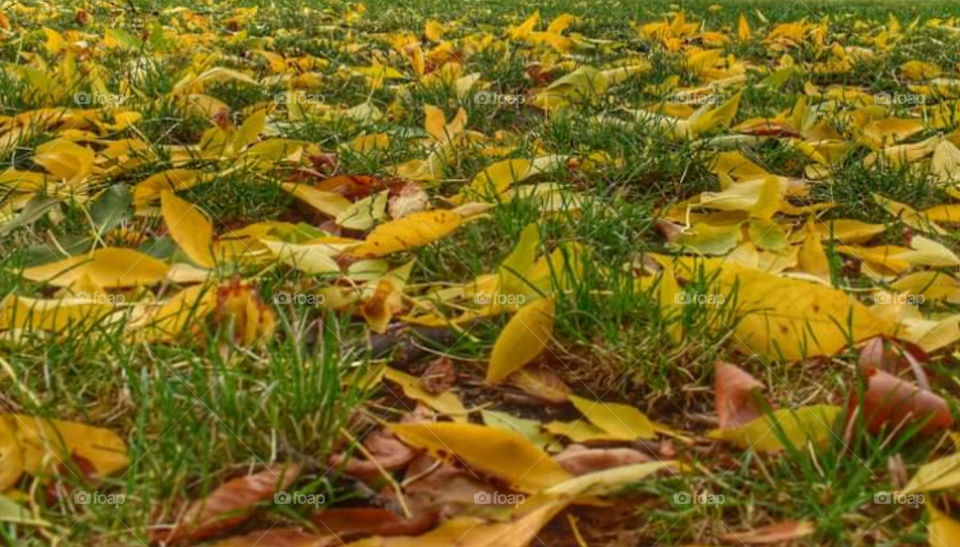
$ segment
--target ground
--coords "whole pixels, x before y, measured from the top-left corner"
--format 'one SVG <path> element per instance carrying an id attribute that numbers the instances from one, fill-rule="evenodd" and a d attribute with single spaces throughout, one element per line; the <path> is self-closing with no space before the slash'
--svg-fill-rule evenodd
<path id="1" fill-rule="evenodd" d="M 0 535 L 7 544 L 407 545 L 743 545 L 960 544 L 953 427 L 958 391 L 960 167 L 960 5 L 948 2 L 501 2 L 172 2 L 0 2 Z"/>

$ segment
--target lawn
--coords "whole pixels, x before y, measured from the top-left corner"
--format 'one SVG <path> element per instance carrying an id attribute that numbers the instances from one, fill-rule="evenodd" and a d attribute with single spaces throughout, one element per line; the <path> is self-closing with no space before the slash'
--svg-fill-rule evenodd
<path id="1" fill-rule="evenodd" d="M 960 232 L 960 4 L 950 2 L 795 1 L 692 2 L 443 0 L 343 2 L 24 1 L 0 3 L 0 536 L 9 545 L 437 546 L 834 545 L 960 545 L 960 454 L 954 420 L 960 413 Z"/>

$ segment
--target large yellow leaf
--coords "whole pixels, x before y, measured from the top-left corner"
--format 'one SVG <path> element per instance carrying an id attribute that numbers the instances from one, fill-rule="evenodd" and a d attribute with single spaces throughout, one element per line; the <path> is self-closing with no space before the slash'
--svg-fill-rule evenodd
<path id="1" fill-rule="evenodd" d="M 725 266 L 720 276 L 720 290 L 728 302 L 736 302 L 736 315 L 739 319 L 735 328 L 733 341 L 741 350 L 774 358 L 782 357 L 789 360 L 821 355 L 832 355 L 848 345 L 849 341 L 857 341 L 881 334 L 891 334 L 894 327 L 892 323 L 874 314 L 871 309 L 852 299 L 842 291 L 814 283 L 772 275 L 761 271 Z"/>
<path id="2" fill-rule="evenodd" d="M 495 342 L 485 380 L 491 383 L 497 383 L 535 358 L 547 345 L 554 326 L 554 303 L 550 298 L 539 299 L 524 306 L 511 318 Z"/>
<path id="3" fill-rule="evenodd" d="M 103 248 L 86 255 L 73 256 L 57 262 L 24 269 L 23 276 L 28 280 L 44 282 L 61 287 L 69 287 L 86 275 L 94 285 L 104 288 L 113 288 L 150 285 L 163 280 L 169 269 L 167 265 L 152 257 L 127 248 Z"/>
<path id="4" fill-rule="evenodd" d="M 830 438 L 837 418 L 843 411 L 842 407 L 830 405 L 814 405 L 792 409 L 779 409 L 772 412 L 772 416 L 764 415 L 738 427 L 712 430 L 708 433 L 708 437 L 732 442 L 743 448 L 763 452 L 776 452 L 786 448 L 779 438 L 782 434 L 795 448 L 802 449 L 809 441 L 819 445 Z"/>
<path id="5" fill-rule="evenodd" d="M 215 266 L 215 258 L 213 252 L 213 226 L 200 210 L 191 203 L 176 196 L 170 190 L 166 190 L 161 193 L 161 205 L 162 213 L 172 239 L 179 245 L 192 261 L 201 266 L 211 268 Z"/>
<path id="6" fill-rule="evenodd" d="M 406 424 L 393 424 L 390 429 L 407 443 L 415 447 L 426 449 L 433 453 L 451 453 L 471 467 L 496 476 L 506 481 L 509 486 L 527 492 L 537 492 L 570 479 L 571 475 L 539 448 L 519 434 L 498 428 L 465 423 L 439 423 L 422 422 Z"/>
<path id="7" fill-rule="evenodd" d="M 403 251 L 426 245 L 441 239 L 457 229 L 462 224 L 462 218 L 455 212 L 447 210 L 432 210 L 415 213 L 377 226 L 365 239 L 362 243 L 350 251 L 351 255 L 358 258 L 370 258 L 384 256 L 396 252 Z"/>

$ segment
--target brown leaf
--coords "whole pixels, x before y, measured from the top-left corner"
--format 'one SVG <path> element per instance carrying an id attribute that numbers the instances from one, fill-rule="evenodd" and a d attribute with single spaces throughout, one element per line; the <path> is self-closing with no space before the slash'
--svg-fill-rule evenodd
<path id="1" fill-rule="evenodd" d="M 300 473 L 300 464 L 277 464 L 257 473 L 229 480 L 212 491 L 206 498 L 193 501 L 181 514 L 172 528 L 167 530 L 151 530 L 150 541 L 172 544 L 182 540 L 198 540 L 214 536 L 247 520 L 253 513 L 257 504 L 272 498 L 275 492 L 288 488 Z"/>
<path id="2" fill-rule="evenodd" d="M 812 534 L 815 530 L 814 525 L 808 521 L 787 521 L 747 531 L 725 534 L 721 536 L 722 541 L 738 544 L 761 544 L 782 543 Z"/>
<path id="3" fill-rule="evenodd" d="M 436 523 L 437 513 L 424 513 L 409 519 L 403 517 L 387 509 L 358 507 L 356 508 L 335 508 L 322 511 L 311 516 L 311 521 L 317 525 L 319 530 L 325 531 L 338 537 L 340 541 L 348 541 L 355 538 L 369 536 L 396 536 L 417 535 L 429 529 Z"/>
<path id="4" fill-rule="evenodd" d="M 373 432 L 364 439 L 363 444 L 366 449 L 377 461 L 382 468 L 388 470 L 395 470 L 403 467 L 416 456 L 416 452 L 401 441 L 387 430 L 382 429 Z M 343 464 L 343 473 L 365 480 L 372 480 L 379 477 L 381 473 L 376 463 L 351 457 L 347 458 L 344 453 L 330 455 L 329 464 L 334 467 Z"/>
<path id="5" fill-rule="evenodd" d="M 452 387 L 456 380 L 456 373 L 454 369 L 453 363 L 448 357 L 439 357 L 428 365 L 421 378 L 420 385 L 424 390 L 433 395 L 438 395 L 446 391 Z"/>
<path id="6" fill-rule="evenodd" d="M 874 370 L 868 377 L 866 390 L 864 392 L 864 415 L 866 426 L 872 432 L 877 433 L 884 424 L 898 425 L 902 421 L 925 424 L 921 430 L 927 434 L 953 425 L 953 419 L 948 406 L 941 397 L 930 391 L 921 388 L 912 383 L 881 370 Z M 851 405 L 858 405 L 856 398 L 851 398 Z"/>
<path id="7" fill-rule="evenodd" d="M 451 516 L 462 512 L 464 506 L 471 506 L 474 502 L 477 493 L 494 491 L 498 488 L 478 478 L 475 473 L 446 462 L 440 462 L 426 454 L 422 454 L 412 461 L 405 474 L 404 492 L 411 511 L 415 514 L 435 512 L 442 518 Z M 385 488 L 384 497 L 389 500 L 396 501 L 394 491 Z"/>
<path id="8" fill-rule="evenodd" d="M 273 528 L 266 530 L 257 530 L 244 535 L 228 538 L 215 543 L 213 547 L 325 547 L 329 545 L 338 545 L 342 543 L 334 537 L 309 533 L 299 528 Z"/>
<path id="9" fill-rule="evenodd" d="M 764 389 L 764 385 L 748 373 L 735 365 L 717 360 L 715 364 L 715 404 L 720 429 L 735 427 L 746 423 L 762 415 L 764 410 L 759 406 L 754 392 Z"/>
<path id="10" fill-rule="evenodd" d="M 610 468 L 646 462 L 652 459 L 637 450 L 632 448 L 605 448 L 591 449 L 579 444 L 572 444 L 553 458 L 566 470 L 575 475 L 581 475 Z"/>
<path id="11" fill-rule="evenodd" d="M 572 391 L 560 377 L 540 366 L 528 366 L 509 375 L 510 382 L 525 393 L 534 397 L 546 403 L 558 405 L 565 403 Z"/>

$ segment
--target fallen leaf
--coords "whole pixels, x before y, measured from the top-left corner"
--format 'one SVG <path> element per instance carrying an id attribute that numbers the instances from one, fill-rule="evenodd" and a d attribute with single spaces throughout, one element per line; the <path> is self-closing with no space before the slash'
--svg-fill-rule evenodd
<path id="1" fill-rule="evenodd" d="M 461 460 L 470 467 L 505 480 L 511 486 L 527 492 L 537 492 L 567 479 L 571 476 L 544 452 L 517 433 L 497 428 L 465 423 L 415 423 L 391 425 L 391 430 L 407 443 L 417 448 L 427 449 L 433 454 L 447 453 Z"/>
<path id="2" fill-rule="evenodd" d="M 185 540 L 201 540 L 221 533 L 248 520 L 256 509 L 256 504 L 273 499 L 275 492 L 287 489 L 296 479 L 300 471 L 300 466 L 296 464 L 277 464 L 259 472 L 227 481 L 216 488 L 205 498 L 191 502 L 179 516 L 172 528 L 164 529 L 154 528 L 151 532 L 150 542 L 174 543 Z"/>

